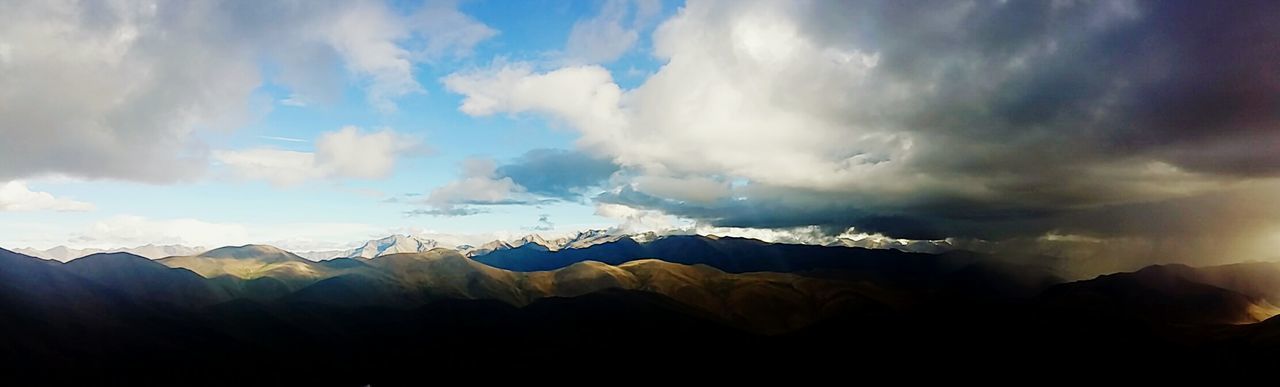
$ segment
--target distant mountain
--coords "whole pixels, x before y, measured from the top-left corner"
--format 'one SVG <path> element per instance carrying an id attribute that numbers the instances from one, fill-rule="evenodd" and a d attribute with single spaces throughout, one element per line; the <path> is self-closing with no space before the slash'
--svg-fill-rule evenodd
<path id="1" fill-rule="evenodd" d="M 514 247 L 512 244 L 501 240 L 494 240 L 475 247 L 464 248 L 459 252 L 469 257 L 479 256 L 502 250 L 508 250 Z"/>
<path id="2" fill-rule="evenodd" d="M 937 254 L 955 249 L 949 242 L 943 241 L 902 241 L 884 238 L 865 238 L 861 239 L 838 238 L 825 246 L 848 247 L 856 247 L 872 249 L 893 249 L 908 252 L 913 252 Z"/>
<path id="3" fill-rule="evenodd" d="M 433 240 L 404 235 L 393 235 L 385 238 L 369 241 L 345 255 L 342 257 L 353 258 L 371 258 L 391 254 L 424 252 L 432 249 L 438 247 L 438 243 Z"/>
<path id="4" fill-rule="evenodd" d="M 299 256 L 315 261 L 319 261 L 337 258 L 362 258 L 367 259 L 390 254 L 424 252 L 441 246 L 439 242 L 431 239 L 408 235 L 395 234 L 383 238 L 365 241 L 358 247 L 352 249 L 297 252 Z"/>
<path id="5" fill-rule="evenodd" d="M 503 249 L 473 258 L 491 266 L 518 271 L 552 270 L 588 260 L 595 260 L 614 265 L 634 260 L 657 257 L 670 262 L 686 264 L 704 264 L 729 272 L 753 272 L 757 271 L 794 272 L 837 269 L 844 270 L 923 270 L 925 266 L 950 265 L 958 267 L 976 260 L 976 255 L 960 252 L 939 255 L 940 260 L 929 254 L 909 253 L 893 250 L 790 244 L 773 244 L 754 239 L 695 235 L 667 235 L 643 242 L 624 236 L 578 248 L 551 251 L 540 249 Z"/>
<path id="6" fill-rule="evenodd" d="M 157 259 L 172 256 L 200 254 L 208 249 L 201 247 L 191 247 L 179 245 L 153 245 L 149 244 L 130 248 L 98 249 L 74 249 L 63 246 L 59 246 L 44 250 L 26 248 L 13 250 L 16 252 L 30 256 L 66 262 L 78 258 L 92 254 L 101 253 L 111 253 L 122 252 L 136 255 L 152 259 Z"/>
<path id="7" fill-rule="evenodd" d="M 586 248 L 594 245 L 612 242 L 625 238 L 636 240 L 647 240 L 656 238 L 656 234 L 652 232 L 631 235 L 618 233 L 602 229 L 580 231 L 564 237 L 552 239 L 547 239 L 539 234 L 530 234 L 514 240 L 496 240 L 488 242 L 477 247 L 473 246 L 459 246 L 457 250 L 467 257 L 476 257 L 485 255 L 493 252 L 521 248 L 533 251 L 541 251 L 554 252 L 569 249 L 575 249 Z"/>

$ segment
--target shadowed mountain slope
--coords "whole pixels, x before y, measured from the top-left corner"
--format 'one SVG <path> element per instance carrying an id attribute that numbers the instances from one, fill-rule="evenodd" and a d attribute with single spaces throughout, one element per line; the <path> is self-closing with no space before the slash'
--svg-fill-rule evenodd
<path id="1" fill-rule="evenodd" d="M 127 253 L 98 253 L 75 259 L 62 266 L 70 272 L 136 298 L 165 302 L 175 305 L 192 306 L 202 306 L 230 300 L 236 296 L 230 290 L 187 269 L 169 267 L 147 258 Z"/>
<path id="2" fill-rule="evenodd" d="M 1232 276 L 1251 272 L 1238 267 L 1225 270 L 1221 268 L 1196 269 L 1181 265 L 1149 266 L 1136 272 L 1100 276 L 1094 279 L 1059 285 L 1050 288 L 1037 299 L 1038 306 L 1054 313 L 1081 319 L 1094 318 L 1128 320 L 1139 320 L 1169 324 L 1244 324 L 1258 322 L 1280 313 L 1280 309 L 1259 295 L 1252 295 L 1202 282 L 1204 278 L 1210 278 L 1219 283 L 1230 284 L 1247 284 L 1245 290 L 1262 294 L 1276 291 L 1259 289 L 1254 283 Z"/>
<path id="3" fill-rule="evenodd" d="M 616 371 L 617 364 L 699 365 L 680 372 L 718 372 L 743 369 L 785 373 L 860 370 L 969 369 L 994 365 L 1058 372 L 1062 364 L 1117 370 L 1144 364 L 1203 369 L 1236 369 L 1280 355 L 1280 325 L 1267 298 L 1276 293 L 1266 263 L 1199 268 L 1169 265 L 1050 286 L 1041 277 L 969 256 L 904 255 L 905 260 L 868 259 L 832 269 L 795 273 L 725 271 L 703 264 L 687 265 L 652 259 L 631 259 L 616 265 L 587 260 L 555 270 L 524 272 L 494 268 L 449 250 L 305 263 L 305 272 L 271 265 L 301 263 L 277 249 L 248 246 L 188 259 L 187 263 L 218 276 L 206 278 L 127 254 L 101 254 L 62 264 L 0 250 L 0 367 L 10 377 L 40 377 L 40 384 L 56 384 L 62 376 L 99 375 L 94 384 L 201 377 L 195 384 L 251 379 L 262 383 L 351 385 L 419 383 L 425 371 L 434 376 L 494 371 L 543 372 L 549 369 Z M 329 365 L 321 372 L 310 372 L 319 361 Z M 1049 287 L 1037 295 L 1029 290 Z"/>

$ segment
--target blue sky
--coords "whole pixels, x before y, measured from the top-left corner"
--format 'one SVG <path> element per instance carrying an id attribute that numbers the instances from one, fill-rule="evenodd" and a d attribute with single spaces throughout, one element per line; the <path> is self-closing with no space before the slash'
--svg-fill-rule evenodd
<path id="1" fill-rule="evenodd" d="M 427 231 L 474 234 L 535 232 L 544 216 L 556 225 L 552 233 L 613 226 L 617 221 L 596 215 L 594 206 L 586 200 L 527 205 L 492 206 L 485 213 L 461 217 L 412 216 L 405 213 L 422 205 L 411 202 L 458 177 L 460 163 L 469 158 L 491 158 L 502 163 L 537 148 L 572 149 L 576 134 L 571 130 L 534 115 L 512 113 L 473 118 L 457 110 L 463 97 L 444 88 L 439 79 L 458 71 L 485 67 L 496 62 L 528 61 L 552 66 L 561 61 L 573 24 L 598 16 L 607 3 L 591 1 L 527 1 L 515 2 L 467 1 L 456 4 L 461 12 L 498 32 L 469 48 L 469 54 L 441 56 L 413 64 L 413 76 L 423 90 L 394 98 L 395 111 L 381 111 L 366 101 L 366 83 L 346 73 L 340 97 L 330 102 L 294 106 L 287 100 L 297 92 L 271 78 L 282 70 L 266 59 L 259 65 L 264 79 L 245 103 L 265 112 L 235 127 L 194 133 L 208 148 L 230 150 L 260 148 L 313 152 L 317 136 L 349 125 L 368 130 L 388 129 L 420 141 L 424 151 L 397 159 L 391 174 L 374 179 L 325 179 L 280 188 L 268 181 L 229 177 L 225 167 L 214 165 L 208 174 L 192 181 L 152 183 L 115 179 L 87 179 L 54 175 L 25 180 L 28 189 L 93 204 L 93 211 L 43 211 L 3 213 L 3 245 L 49 247 L 56 244 L 105 247 L 113 244 L 151 242 L 144 237 L 91 240 L 76 239 L 99 223 L 124 216 L 157 220 L 187 219 L 219 224 L 258 224 L 268 228 L 274 225 L 343 223 L 366 226 L 363 233 L 347 232 L 348 238 L 310 245 L 300 242 L 298 248 L 319 248 L 397 232 Z M 617 59 L 600 64 L 614 72 L 620 85 L 635 85 L 662 64 L 649 54 L 648 30 L 677 10 L 679 4 L 656 2 L 662 8 L 652 19 L 634 27 L 642 37 Z M 424 5 L 418 2 L 397 2 L 389 5 L 395 12 L 408 13 Z M 289 233 L 279 233 L 281 239 L 290 239 Z M 184 241 L 160 239 L 156 243 Z M 188 243 L 203 240 L 189 237 Z"/>
<path id="2" fill-rule="evenodd" d="M 589 228 L 750 236 L 773 241 L 830 244 L 838 239 L 939 241 L 974 250 L 1080 258 L 1116 271 L 1133 262 L 1271 259 L 1280 237 L 1280 121 L 1275 66 L 1280 36 L 1274 1 L 1208 11 L 1213 4 L 1124 0 L 1085 2 L 986 1 L 954 3 L 738 0 L 464 1 L 318 0 L 233 3 L 124 0 L 101 2 L 0 1 L 0 247 L 273 244 L 296 250 L 335 248 L 393 233 L 465 236 L 471 243 L 535 232 L 554 234 Z"/>

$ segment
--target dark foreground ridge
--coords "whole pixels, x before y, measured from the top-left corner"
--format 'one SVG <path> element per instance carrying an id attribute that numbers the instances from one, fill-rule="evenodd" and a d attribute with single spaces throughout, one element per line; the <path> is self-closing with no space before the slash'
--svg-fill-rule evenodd
<path id="1" fill-rule="evenodd" d="M 755 244 L 761 253 L 718 244 L 723 241 L 688 239 L 685 249 L 661 248 L 689 265 L 614 255 L 616 246 L 581 250 L 615 265 L 584 261 L 525 262 L 530 267 L 555 266 L 556 271 L 522 272 L 491 267 L 448 250 L 392 255 L 369 260 L 304 261 L 277 249 L 256 246 L 218 249 L 211 254 L 154 261 L 123 253 L 92 255 L 64 264 L 0 250 L 0 356 L 5 384 L 201 384 L 420 385 L 450 380 L 542 377 L 582 381 L 686 375 L 734 380 L 762 376 L 809 377 L 895 375 L 914 378 L 976 372 L 1135 373 L 1151 367 L 1198 372 L 1233 372 L 1267 366 L 1280 356 L 1280 319 L 1275 319 L 1280 265 L 1263 263 L 1197 268 L 1172 265 L 1066 283 L 1039 269 L 996 262 L 974 254 L 930 255 L 843 248 L 791 251 L 794 247 L 731 239 L 728 244 Z M 744 273 L 764 265 L 777 272 Z"/>

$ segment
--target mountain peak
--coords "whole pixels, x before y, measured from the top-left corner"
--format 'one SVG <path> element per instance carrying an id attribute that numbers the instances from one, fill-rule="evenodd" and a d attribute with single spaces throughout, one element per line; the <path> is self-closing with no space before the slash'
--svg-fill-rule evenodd
<path id="1" fill-rule="evenodd" d="M 398 234 L 394 234 L 386 237 L 374 240 L 369 240 L 359 247 L 352 250 L 340 256 L 351 258 L 364 258 L 368 259 L 384 255 L 402 253 L 412 253 L 428 251 L 439 246 L 437 241 L 433 240 L 409 235 Z"/>
<path id="2" fill-rule="evenodd" d="M 227 246 L 211 250 L 198 255 L 202 257 L 213 258 L 233 258 L 240 259 L 269 257 L 282 258 L 293 258 L 302 259 L 291 253 L 276 247 L 268 245 L 249 244 L 240 246 Z"/>
<path id="3" fill-rule="evenodd" d="M 134 254 L 126 252 L 105 252 L 101 253 L 96 253 L 83 256 L 70 261 L 67 263 L 76 262 L 82 262 L 87 261 L 102 260 L 125 261 L 129 260 L 138 261 L 151 261 L 150 259 Z"/>

